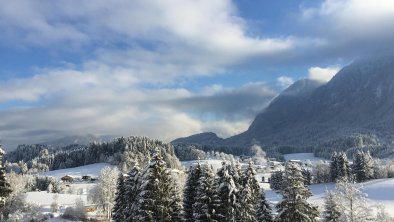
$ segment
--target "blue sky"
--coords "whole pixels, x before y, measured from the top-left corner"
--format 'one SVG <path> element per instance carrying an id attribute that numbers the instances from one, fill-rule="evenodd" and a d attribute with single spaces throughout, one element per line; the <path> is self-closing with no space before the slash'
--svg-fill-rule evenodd
<path id="1" fill-rule="evenodd" d="M 360 57 L 391 52 L 394 38 L 394 5 L 391 0 L 299 0 L 289 1 L 267 0 L 262 1 L 246 0 L 192 0 L 136 1 L 114 0 L 109 5 L 107 1 L 50 1 L 35 2 L 20 0 L 2 2 L 0 10 L 0 139 L 9 147 L 22 143 L 34 143 L 74 134 L 118 135 L 144 135 L 167 141 L 199 132 L 213 131 L 224 138 L 245 131 L 257 113 L 262 111 L 276 95 L 294 81 L 305 78 L 326 82 L 342 67 Z"/>

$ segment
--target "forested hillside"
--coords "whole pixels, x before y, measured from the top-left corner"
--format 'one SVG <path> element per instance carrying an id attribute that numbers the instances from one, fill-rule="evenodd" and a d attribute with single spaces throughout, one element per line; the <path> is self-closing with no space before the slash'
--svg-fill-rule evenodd
<path id="1" fill-rule="evenodd" d="M 125 172 L 136 163 L 142 165 L 146 164 L 152 155 L 157 150 L 161 151 L 164 160 L 168 167 L 179 168 L 180 164 L 175 154 L 173 147 L 169 144 L 164 143 L 158 140 L 154 140 L 143 137 L 132 137 L 121 137 L 109 142 L 97 143 L 93 143 L 87 146 L 75 144 L 55 149 L 48 148 L 48 146 L 39 144 L 31 145 L 21 145 L 14 151 L 7 153 L 5 157 L 6 166 L 14 171 L 21 172 L 36 172 L 75 167 L 88 164 L 104 162 L 119 166 Z"/>

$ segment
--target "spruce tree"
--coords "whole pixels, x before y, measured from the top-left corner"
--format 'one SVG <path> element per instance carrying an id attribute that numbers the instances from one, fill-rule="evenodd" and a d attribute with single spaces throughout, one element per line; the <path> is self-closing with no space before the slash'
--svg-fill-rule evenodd
<path id="1" fill-rule="evenodd" d="M 299 165 L 292 163 L 288 163 L 286 166 L 284 181 L 285 185 L 282 191 L 283 198 L 277 205 L 278 214 L 276 218 L 277 222 L 317 222 L 317 218 L 319 215 L 318 211 L 316 207 L 307 202 L 307 199 L 312 196 L 311 191 L 305 186 L 303 177 Z"/>
<path id="2" fill-rule="evenodd" d="M 260 198 L 258 202 L 257 208 L 256 211 L 257 214 L 256 219 L 257 222 L 274 222 L 274 220 L 271 207 L 266 199 L 265 193 L 263 189 L 261 189 Z"/>
<path id="3" fill-rule="evenodd" d="M 337 168 L 338 162 L 338 155 L 336 151 L 332 154 L 331 159 L 330 168 L 331 180 L 335 182 L 338 177 L 338 166 Z"/>
<path id="4" fill-rule="evenodd" d="M 201 175 L 201 166 L 199 162 L 195 167 L 191 166 L 188 172 L 188 175 L 185 186 L 184 191 L 183 205 L 185 216 L 185 220 L 188 222 L 192 222 L 194 221 L 193 212 L 193 206 L 195 202 L 195 199 L 197 195 L 197 188 Z"/>
<path id="5" fill-rule="evenodd" d="M 4 218 L 3 217 L 3 209 L 5 205 L 6 199 L 12 191 L 10 187 L 10 185 L 7 181 L 6 176 L 5 167 L 3 167 L 2 163 L 2 159 L 5 153 L 2 148 L 1 143 L 0 146 L 0 219 Z"/>
<path id="6" fill-rule="evenodd" d="M 332 179 L 333 181 L 344 180 L 348 180 L 350 173 L 349 163 L 347 158 L 346 153 L 341 151 L 342 152 L 336 153 L 334 153 L 334 154 L 331 160 L 332 160 L 331 165 L 331 171 Z"/>
<path id="7" fill-rule="evenodd" d="M 118 178 L 117 185 L 117 190 L 115 200 L 115 204 L 113 210 L 113 221 L 118 222 L 124 222 L 126 218 L 125 217 L 124 210 L 126 207 L 127 202 L 126 195 L 125 179 L 123 175 L 123 173 L 120 173 Z"/>
<path id="8" fill-rule="evenodd" d="M 178 222 L 185 221 L 184 218 L 185 217 L 182 202 L 182 197 L 181 193 L 182 191 L 179 187 L 175 180 L 172 180 L 172 185 L 171 189 L 170 196 L 172 199 L 169 206 L 171 210 L 171 221 Z"/>
<path id="9" fill-rule="evenodd" d="M 241 176 L 241 180 L 239 196 L 239 203 L 240 205 L 239 210 L 240 214 L 237 220 L 247 222 L 252 222 L 256 221 L 256 206 L 259 199 L 259 195 L 260 189 L 257 179 L 255 177 L 256 173 L 253 166 L 250 162 L 248 167 Z"/>
<path id="10" fill-rule="evenodd" d="M 338 205 L 338 201 L 335 195 L 335 193 L 331 192 L 327 192 L 326 194 L 324 207 L 324 211 L 322 212 L 323 220 L 325 222 L 340 222 L 341 212 L 342 211 L 339 204 Z"/>
<path id="11" fill-rule="evenodd" d="M 273 171 L 270 178 L 270 185 L 271 189 L 276 190 L 282 190 L 283 186 L 283 171 Z"/>
<path id="12" fill-rule="evenodd" d="M 310 170 L 303 168 L 302 170 L 302 174 L 304 178 L 304 181 L 305 185 L 311 185 L 312 181 L 312 175 Z"/>
<path id="13" fill-rule="evenodd" d="M 217 185 L 215 179 L 215 175 L 212 166 L 204 165 L 201 170 L 201 176 L 199 179 L 197 187 L 197 193 L 193 207 L 193 216 L 196 222 L 215 222 L 222 221 L 220 216 L 217 215 L 219 206 L 220 206 L 220 201 L 217 192 Z"/>
<path id="14" fill-rule="evenodd" d="M 127 221 L 135 221 L 134 217 L 136 213 L 137 209 L 137 204 L 138 200 L 137 198 L 140 192 L 141 179 L 140 170 L 140 169 L 137 163 L 135 163 L 133 167 L 128 174 L 125 183 L 125 199 L 127 200 L 126 205 L 127 206 L 123 209 L 123 213 Z"/>
<path id="15" fill-rule="evenodd" d="M 166 168 L 166 164 L 163 160 L 159 152 L 154 155 L 152 162 L 144 169 L 139 195 L 138 194 L 137 201 L 135 220 L 140 222 L 163 221 L 161 222 L 170 221 L 178 221 L 182 218 L 173 215 L 180 215 L 181 213 L 179 208 L 180 204 L 180 199 L 177 197 L 173 197 L 176 187 L 169 170 Z"/>
<path id="16" fill-rule="evenodd" d="M 231 168 L 232 165 L 222 162 L 222 167 L 217 174 L 218 194 L 220 201 L 220 206 L 218 209 L 218 214 L 222 217 L 221 221 L 225 221 L 232 222 L 237 221 L 237 217 L 239 208 L 239 203 L 237 199 L 238 194 L 238 190 L 235 184 L 234 179 L 230 172 L 234 172 L 234 169 Z"/>
<path id="17" fill-rule="evenodd" d="M 338 179 L 343 180 L 345 180 L 349 178 L 350 172 L 349 162 L 347 156 L 345 152 L 340 152 L 338 155 Z"/>
<path id="18" fill-rule="evenodd" d="M 360 151 L 359 151 L 354 155 L 353 171 L 355 178 L 356 182 L 363 182 L 373 178 L 374 173 L 373 168 L 373 160 L 368 151 L 367 153 Z"/>

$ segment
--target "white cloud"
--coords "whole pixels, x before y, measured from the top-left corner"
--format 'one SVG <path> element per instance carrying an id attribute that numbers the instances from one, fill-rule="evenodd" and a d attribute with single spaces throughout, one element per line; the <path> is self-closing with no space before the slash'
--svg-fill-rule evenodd
<path id="1" fill-rule="evenodd" d="M 288 87 L 292 84 L 294 83 L 294 81 L 291 77 L 285 76 L 281 76 L 277 78 L 277 84 L 283 89 L 287 88 Z"/>
<path id="2" fill-rule="evenodd" d="M 42 1 L 33 3 L 21 0 L 14 0 L 0 7 L 0 44 L 6 47 L 29 48 L 48 48 L 56 54 L 65 51 L 71 51 L 77 54 L 84 50 L 92 50 L 74 68 L 45 68 L 37 71 L 34 76 L 0 81 L 0 103 L 17 102 L 23 104 L 19 107 L 11 107 L 0 110 L 0 138 L 20 143 L 50 139 L 65 134 L 83 134 L 88 133 L 118 135 L 145 135 L 166 140 L 208 130 L 215 130 L 222 136 L 228 136 L 246 129 L 254 114 L 262 109 L 276 93 L 263 83 L 254 83 L 236 88 L 227 88 L 217 85 L 197 93 L 179 87 L 179 82 L 186 81 L 196 76 L 207 76 L 222 73 L 229 68 L 252 59 L 276 58 L 281 54 L 294 49 L 298 40 L 290 37 L 273 38 L 252 36 L 248 35 L 248 24 L 240 17 L 234 4 L 228 0 L 209 1 L 211 0 L 189 1 L 177 0 L 155 1 L 138 0 L 134 1 L 119 0 L 111 1 L 99 0 L 94 2 L 82 0 L 71 0 L 60 3 L 55 1 Z M 200 110 L 204 117 L 196 115 L 192 110 Z M 143 88 L 146 83 L 153 85 L 153 89 Z M 180 101 L 186 101 L 182 107 L 178 105 Z M 225 104 L 224 108 L 216 107 L 220 104 Z M 204 118 L 213 115 L 214 119 Z M 204 103 L 201 107 L 196 101 Z M 24 106 L 24 102 L 28 102 L 29 106 Z"/>
<path id="3" fill-rule="evenodd" d="M 217 132 L 221 136 L 230 136 L 244 130 L 257 113 L 275 96 L 276 92 L 263 83 L 252 83 L 236 88 L 228 88 L 221 86 L 211 86 L 212 90 L 204 89 L 200 92 L 192 92 L 183 88 L 161 88 L 145 89 L 121 70 L 110 70 L 113 75 L 107 75 L 107 69 L 89 69 L 83 70 L 64 69 L 44 70 L 40 74 L 27 78 L 13 79 L 0 83 L 0 102 L 17 101 L 22 101 L 34 103 L 29 107 L 22 106 L 0 110 L 0 137 L 4 143 L 10 144 L 40 142 L 67 135 L 91 133 L 101 135 L 144 135 L 169 141 L 178 137 L 190 135 L 208 130 Z M 214 115 L 214 119 L 204 118 L 210 115 Z"/>
<path id="4" fill-rule="evenodd" d="M 209 0 L 193 1 L 174 0 L 160 1 L 151 1 L 139 0 L 133 1 L 117 0 L 109 2 L 104 0 L 98 0 L 93 4 L 89 1 L 70 0 L 60 4 L 54 1 L 43 1 L 32 3 L 21 0 L 15 0 L 0 8 L 0 33 L 3 37 L 0 44 L 22 46 L 34 46 L 49 47 L 53 50 L 78 48 L 78 46 L 100 48 L 93 51 L 96 56 L 88 62 L 93 65 L 97 62 L 101 65 L 117 66 L 129 70 L 132 75 L 144 81 L 167 82 L 181 76 L 211 75 L 223 72 L 227 67 L 243 62 L 248 59 L 258 57 L 262 58 L 274 56 L 293 49 L 296 43 L 293 38 L 265 38 L 248 36 L 247 23 L 238 15 L 237 10 L 230 0 L 218 0 L 213 2 Z M 118 44 L 123 47 L 113 47 Z"/>
<path id="5" fill-rule="evenodd" d="M 326 68 L 318 67 L 312 67 L 308 69 L 308 75 L 309 79 L 317 80 L 323 82 L 327 82 L 333 78 L 333 76 L 335 76 L 340 69 L 339 67 L 324 67 Z"/>
<path id="6" fill-rule="evenodd" d="M 392 52 L 393 48 L 394 30 L 394 3 L 390 0 L 325 0 L 319 6 L 311 8 L 306 8 L 302 9 L 301 24 L 308 29 L 308 35 L 312 35 L 316 38 L 325 39 L 326 45 L 321 48 L 315 49 L 321 52 L 332 54 L 333 53 L 342 57 L 350 55 L 356 55 L 364 54 Z"/>

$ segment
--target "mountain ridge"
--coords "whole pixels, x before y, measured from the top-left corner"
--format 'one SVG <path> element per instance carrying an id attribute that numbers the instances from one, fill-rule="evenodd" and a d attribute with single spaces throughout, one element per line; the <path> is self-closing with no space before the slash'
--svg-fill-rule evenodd
<path id="1" fill-rule="evenodd" d="M 311 80 L 299 80 L 285 90 L 269 104 L 267 108 L 257 115 L 246 132 L 218 141 L 215 145 L 240 146 L 247 146 L 258 144 L 268 147 L 279 146 L 292 146 L 296 147 L 315 146 L 340 137 L 376 136 L 380 143 L 390 144 L 393 139 L 391 135 L 394 134 L 394 56 L 384 56 L 376 58 L 371 58 L 358 60 L 343 68 L 328 82 L 324 84 Z M 189 143 L 188 137 L 175 141 Z"/>

